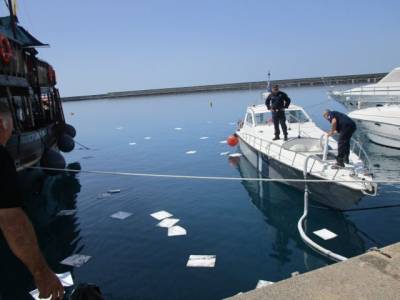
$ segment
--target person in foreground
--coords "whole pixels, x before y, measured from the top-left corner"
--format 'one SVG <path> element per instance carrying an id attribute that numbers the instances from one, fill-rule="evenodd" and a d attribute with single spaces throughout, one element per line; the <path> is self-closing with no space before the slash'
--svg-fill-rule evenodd
<path id="1" fill-rule="evenodd" d="M 42 298 L 63 299 L 64 293 L 64 289 L 59 279 L 49 267 L 41 253 L 33 227 L 26 214 L 22 209 L 22 201 L 17 182 L 17 174 L 14 162 L 5 147 L 6 143 L 10 139 L 13 128 L 13 120 L 7 104 L 0 102 L 0 202 L 0 228 L 12 252 L 21 260 L 31 273 Z"/>
<path id="2" fill-rule="evenodd" d="M 345 114 L 335 111 L 326 110 L 323 114 L 324 118 L 328 120 L 332 124 L 331 130 L 327 133 L 328 137 L 334 135 L 335 133 L 339 133 L 338 148 L 337 164 L 332 167 L 336 169 L 344 167 L 344 163 L 349 163 L 350 148 L 350 144 L 351 138 L 357 128 L 355 122 Z"/>
<path id="3" fill-rule="evenodd" d="M 279 90 L 279 85 L 273 85 L 271 92 L 268 96 L 265 103 L 267 107 L 272 113 L 272 117 L 274 125 L 275 132 L 275 136 L 273 140 L 280 140 L 280 133 L 279 124 L 281 125 L 284 136 L 284 140 L 287 140 L 288 133 L 286 123 L 285 109 L 289 107 L 291 101 L 287 94 Z"/>

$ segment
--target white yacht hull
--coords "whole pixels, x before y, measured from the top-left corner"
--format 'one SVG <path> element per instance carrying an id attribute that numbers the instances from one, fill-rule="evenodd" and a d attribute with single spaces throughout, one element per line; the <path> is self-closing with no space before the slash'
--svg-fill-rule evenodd
<path id="1" fill-rule="evenodd" d="M 357 125 L 361 128 L 369 139 L 370 140 L 375 143 L 381 145 L 388 147 L 400 149 L 400 127 L 395 125 L 363 120 L 356 120 Z"/>
<path id="2" fill-rule="evenodd" d="M 329 207 L 340 210 L 345 210 L 351 208 L 359 202 L 364 194 L 360 191 L 355 190 L 347 187 L 329 183 L 309 183 L 309 187 L 311 194 L 311 199 Z M 239 146 L 243 154 L 253 167 L 264 177 L 283 179 L 299 179 L 303 178 L 303 172 L 285 164 L 282 162 L 266 155 L 258 151 L 249 145 L 243 140 L 239 138 Z M 300 191 L 304 191 L 304 182 L 284 182 Z M 308 179 L 322 179 L 320 178 L 309 174 Z"/>

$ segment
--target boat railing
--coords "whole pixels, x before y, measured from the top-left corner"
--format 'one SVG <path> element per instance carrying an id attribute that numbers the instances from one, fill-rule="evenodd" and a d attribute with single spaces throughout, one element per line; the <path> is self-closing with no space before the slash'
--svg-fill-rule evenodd
<path id="1" fill-rule="evenodd" d="M 278 156 L 279 161 L 283 156 L 283 150 L 290 151 L 294 153 L 293 158 L 284 157 L 289 161 L 291 161 L 290 166 L 293 167 L 295 162 L 297 158 L 301 157 L 305 160 L 309 155 L 286 149 L 283 148 L 284 144 L 280 145 L 264 139 L 245 132 L 241 132 L 241 134 L 247 143 L 251 146 L 257 149 L 264 150 L 267 155 L 270 156 L 271 152 Z M 366 152 L 360 143 L 356 140 L 352 138 L 351 145 L 351 151 L 356 154 L 363 163 L 363 170 L 358 170 L 364 173 L 366 169 L 368 173 L 371 173 L 371 163 L 369 158 Z M 315 155 L 314 155 L 309 159 L 313 160 L 309 172 L 311 174 L 317 162 L 323 164 L 327 164 L 329 160 L 322 159 Z M 340 169 L 337 169 L 333 175 L 331 179 L 334 180 L 338 174 Z M 271 146 L 275 146 L 279 148 L 277 150 L 272 149 Z M 321 140 L 327 135 L 325 134 L 321 136 Z M 329 139 L 326 139 L 327 143 L 329 143 Z"/>
<path id="2" fill-rule="evenodd" d="M 366 86 L 353 89 L 340 92 L 338 93 L 344 96 L 363 96 L 368 95 L 377 96 L 375 95 L 383 96 L 387 96 L 400 97 L 400 85 L 392 86 L 394 85 L 388 86 L 381 85 L 377 86 L 372 86 L 370 87 Z M 399 95 L 395 95 L 391 94 L 394 92 L 399 92 Z"/>

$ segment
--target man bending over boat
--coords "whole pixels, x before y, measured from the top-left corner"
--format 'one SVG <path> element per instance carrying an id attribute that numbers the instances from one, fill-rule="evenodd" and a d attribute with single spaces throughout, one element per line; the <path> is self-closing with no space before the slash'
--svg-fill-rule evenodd
<path id="1" fill-rule="evenodd" d="M 285 109 L 289 107 L 291 101 L 287 94 L 279 90 L 279 85 L 273 85 L 271 92 L 267 98 L 265 103 L 267 107 L 272 113 L 272 117 L 274 125 L 275 132 L 275 136 L 273 140 L 280 140 L 280 133 L 279 124 L 281 125 L 284 136 L 284 140 L 286 141 L 288 135 L 286 123 Z"/>
<path id="2" fill-rule="evenodd" d="M 22 208 L 22 201 L 17 182 L 17 174 L 14 161 L 6 149 L 5 146 L 11 136 L 13 128 L 13 120 L 7 104 L 0 102 L 0 228 L 11 250 L 24 264 L 28 268 L 32 275 L 36 285 L 40 293 L 40 298 L 47 298 L 52 296 L 52 299 L 63 299 L 64 293 L 63 287 L 59 280 L 52 270 L 50 269 L 40 251 L 35 233 L 32 225 Z"/>
<path id="3" fill-rule="evenodd" d="M 351 138 L 353 134 L 356 130 L 356 125 L 354 121 L 346 115 L 342 113 L 335 111 L 326 110 L 323 114 L 324 118 L 328 120 L 332 124 L 331 130 L 327 133 L 328 137 L 334 135 L 335 133 L 339 133 L 338 148 L 338 155 L 336 159 L 337 161 L 336 165 L 331 168 L 337 169 L 345 166 L 344 163 L 349 163 L 350 148 L 350 144 Z"/>

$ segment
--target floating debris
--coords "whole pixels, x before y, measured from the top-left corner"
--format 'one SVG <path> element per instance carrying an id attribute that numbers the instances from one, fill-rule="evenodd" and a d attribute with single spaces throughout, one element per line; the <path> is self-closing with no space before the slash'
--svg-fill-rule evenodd
<path id="1" fill-rule="evenodd" d="M 175 224 L 179 222 L 179 219 L 171 218 L 166 218 L 161 221 L 161 222 L 157 224 L 157 226 L 167 228 L 174 226 Z"/>
<path id="2" fill-rule="evenodd" d="M 230 154 L 229 157 L 233 158 L 240 157 L 243 155 L 240 153 L 232 153 L 234 154 Z"/>
<path id="3" fill-rule="evenodd" d="M 200 137 L 200 140 L 205 140 L 209 138 L 210 137 L 203 136 L 205 137 Z"/>
<path id="4" fill-rule="evenodd" d="M 151 216 L 156 219 L 160 221 L 166 218 L 172 217 L 173 215 L 166 211 L 160 211 L 153 213 L 149 216 Z"/>
<path id="5" fill-rule="evenodd" d="M 121 126 L 119 127 L 117 127 L 116 130 L 123 130 L 125 128 Z"/>
<path id="6" fill-rule="evenodd" d="M 76 254 L 66 258 L 62 261 L 59 263 L 66 265 L 76 267 L 80 267 L 88 262 L 91 258 L 91 256 L 84 255 L 80 254 Z"/>
<path id="7" fill-rule="evenodd" d="M 187 230 L 180 226 L 173 226 L 168 228 L 168 236 L 182 236 L 187 234 Z"/>
<path id="8" fill-rule="evenodd" d="M 323 229 L 315 231 L 313 233 L 321 238 L 325 240 L 328 240 L 336 237 L 338 236 L 334 233 L 326 229 Z"/>
<path id="9" fill-rule="evenodd" d="M 67 273 L 57 274 L 56 275 L 59 279 L 61 283 L 64 287 L 70 287 L 74 285 L 73 279 L 71 273 L 69 272 L 65 272 Z M 35 289 L 29 293 L 35 300 L 46 299 L 51 299 L 49 298 L 40 298 L 39 295 L 40 293 L 38 289 Z"/>
<path id="10" fill-rule="evenodd" d="M 274 283 L 274 282 L 262 280 L 259 280 L 257 284 L 256 289 L 262 288 L 262 287 L 270 285 Z"/>
<path id="11" fill-rule="evenodd" d="M 227 144 L 227 141 L 226 140 L 222 140 L 218 143 L 223 144 Z"/>
<path id="12" fill-rule="evenodd" d="M 189 259 L 187 263 L 187 267 L 214 267 L 216 262 L 216 256 L 214 255 L 190 255 Z"/>
<path id="13" fill-rule="evenodd" d="M 107 191 L 109 192 L 107 193 L 112 194 L 119 193 L 122 191 L 119 189 L 111 189 Z"/>
<path id="14" fill-rule="evenodd" d="M 81 158 L 86 160 L 87 159 L 91 159 L 95 157 L 92 156 L 85 156 Z M 85 150 L 84 148 L 83 150 Z"/>
<path id="15" fill-rule="evenodd" d="M 102 193 L 97 196 L 97 199 L 101 199 L 111 197 L 111 194 L 107 192 L 106 193 Z"/>
<path id="16" fill-rule="evenodd" d="M 185 153 L 191 155 L 191 154 L 195 154 L 198 152 L 195 150 L 192 150 L 188 151 Z"/>
<path id="17" fill-rule="evenodd" d="M 179 127 L 175 127 L 177 128 L 175 128 L 173 129 L 179 131 L 183 129 Z"/>
<path id="18" fill-rule="evenodd" d="M 130 142 L 129 145 L 132 146 L 136 145 L 136 143 L 134 142 Z"/>
<path id="19" fill-rule="evenodd" d="M 150 140 L 152 138 L 148 136 L 143 138 L 146 140 Z"/>
<path id="20" fill-rule="evenodd" d="M 76 210 L 62 210 L 58 212 L 57 216 L 69 216 L 73 215 L 78 211 Z"/>
<path id="21" fill-rule="evenodd" d="M 118 220 L 123 220 L 131 216 L 132 214 L 132 213 L 121 211 L 118 212 L 111 215 L 111 218 L 120 219 Z"/>
<path id="22" fill-rule="evenodd" d="M 226 152 L 221 152 L 220 154 L 221 156 L 225 156 L 231 153 L 228 151 Z"/>

